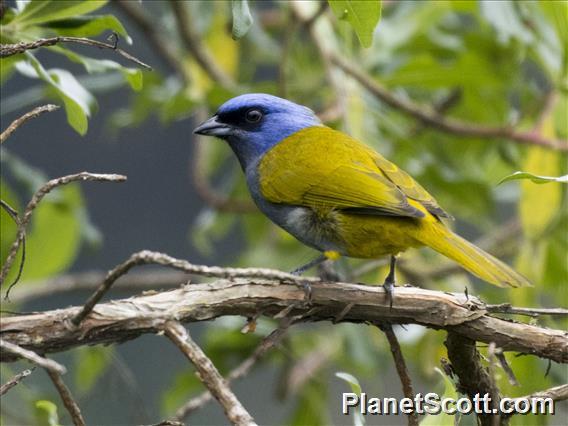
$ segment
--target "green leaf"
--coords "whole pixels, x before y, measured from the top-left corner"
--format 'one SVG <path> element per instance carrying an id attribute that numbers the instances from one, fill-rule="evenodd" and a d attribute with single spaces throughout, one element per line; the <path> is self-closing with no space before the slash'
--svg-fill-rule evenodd
<path id="1" fill-rule="evenodd" d="M 232 35 L 233 39 L 237 40 L 243 37 L 249 30 L 253 23 L 253 18 L 251 14 L 247 0 L 232 0 L 232 17 L 233 21 L 232 30 Z"/>
<path id="2" fill-rule="evenodd" d="M 39 426 L 60 426 L 60 421 L 58 416 L 57 407 L 53 402 L 46 400 L 40 400 L 35 402 L 35 415 L 37 422 L 36 424 Z"/>
<path id="3" fill-rule="evenodd" d="M 119 20 L 114 15 L 90 15 L 88 16 L 78 16 L 46 23 L 43 26 L 56 31 L 59 35 L 66 36 L 86 37 L 95 36 L 107 31 L 113 31 L 122 36 L 129 45 L 133 42 L 126 30 Z"/>
<path id="4" fill-rule="evenodd" d="M 71 126 L 81 135 L 85 135 L 88 128 L 88 118 L 96 105 L 95 99 L 76 79 L 71 73 L 66 70 L 60 69 L 54 69 L 46 70 L 36 58 L 29 51 L 25 53 L 30 62 L 21 62 L 16 64 L 17 69 L 24 74 L 33 77 L 38 77 L 53 87 L 64 103 L 68 121 Z"/>
<path id="5" fill-rule="evenodd" d="M 559 177 L 541 176 L 536 175 L 526 172 L 519 171 L 507 176 L 501 180 L 498 184 L 499 185 L 505 182 L 514 180 L 523 179 L 529 179 L 533 182 L 538 184 L 542 184 L 552 182 L 568 183 L 568 175 L 560 176 Z"/>
<path id="6" fill-rule="evenodd" d="M 361 395 L 362 391 L 360 384 L 357 378 L 350 374 L 345 372 L 336 372 L 335 375 L 349 384 L 351 388 L 352 392 L 358 395 Z M 361 426 L 366 424 L 365 419 L 360 411 L 354 410 L 354 415 L 353 420 L 354 426 Z"/>
<path id="7" fill-rule="evenodd" d="M 328 0 L 333 11 L 339 19 L 348 21 L 355 31 L 363 47 L 370 47 L 372 43 L 374 30 L 379 22 L 381 15 L 381 0 Z"/>
<path id="8" fill-rule="evenodd" d="M 112 359 L 113 347 L 92 346 L 94 347 L 85 346 L 78 348 L 75 352 L 75 359 L 74 378 L 76 387 L 79 393 L 86 393 L 90 391 L 100 377 L 108 368 Z"/>
<path id="9" fill-rule="evenodd" d="M 125 79 L 134 91 L 140 91 L 143 87 L 143 74 L 142 70 L 134 68 L 127 68 L 121 66 L 120 69 Z"/>
<path id="10" fill-rule="evenodd" d="M 15 18 L 10 23 L 10 25 L 18 24 L 21 28 L 53 21 L 65 19 L 88 13 L 98 9 L 104 6 L 108 0 L 92 0 L 88 1 L 80 0 L 68 0 L 64 1 L 54 0 L 31 0 Z"/>

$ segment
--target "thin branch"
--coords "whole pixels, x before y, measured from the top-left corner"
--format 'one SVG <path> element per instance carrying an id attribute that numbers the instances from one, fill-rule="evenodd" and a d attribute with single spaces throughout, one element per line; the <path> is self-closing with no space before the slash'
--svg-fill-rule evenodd
<path id="1" fill-rule="evenodd" d="M 282 325 L 273 331 L 263 339 L 250 356 L 244 360 L 227 375 L 226 380 L 228 384 L 237 379 L 246 376 L 259 359 L 263 357 L 268 351 L 279 343 L 286 332 L 291 322 L 285 320 Z M 207 403 L 213 398 L 211 392 L 206 391 L 192 398 L 177 410 L 174 417 L 175 420 L 181 420 Z"/>
<path id="2" fill-rule="evenodd" d="M 57 374 L 66 374 L 66 368 L 62 365 L 52 360 L 40 356 L 34 352 L 23 348 L 17 345 L 3 339 L 0 339 L 0 349 L 12 355 L 23 358 L 49 371 L 51 371 Z M 4 354 L 2 354 L 1 361 L 4 362 Z"/>
<path id="3" fill-rule="evenodd" d="M 510 384 L 514 386 L 519 386 L 519 383 L 515 376 L 514 372 L 510 366 L 503 352 L 500 348 L 496 348 L 493 353 L 496 358 L 499 362 L 503 370 L 507 376 Z"/>
<path id="4" fill-rule="evenodd" d="M 227 75 L 217 63 L 203 44 L 199 36 L 195 31 L 184 3 L 176 0 L 170 0 L 170 4 L 175 18 L 180 37 L 186 49 L 191 53 L 198 64 L 208 75 L 214 81 L 229 89 L 235 89 L 236 84 L 229 75 Z"/>
<path id="5" fill-rule="evenodd" d="M 166 335 L 183 353 L 194 365 L 202 382 L 219 402 L 222 406 L 227 417 L 232 424 L 237 425 L 255 425 L 254 420 L 230 389 L 228 385 L 214 365 L 197 344 L 193 341 L 185 328 L 178 322 L 169 321 L 164 326 L 164 331 Z"/>
<path id="6" fill-rule="evenodd" d="M 382 288 L 357 284 L 321 282 L 317 279 L 306 277 L 312 288 L 312 305 L 305 304 L 305 291 L 296 281 L 300 278 L 278 271 L 255 269 L 240 269 L 198 266 L 163 255 L 159 256 L 149 252 L 141 257 L 145 261 L 163 262 L 164 265 L 210 276 L 249 276 L 253 278 L 221 280 L 209 283 L 187 285 L 177 289 L 138 296 L 96 305 L 91 314 L 76 327 L 70 327 L 72 320 L 83 310 L 82 306 L 23 315 L 4 316 L 0 324 L 0 333 L 5 340 L 40 353 L 60 352 L 81 345 L 120 342 L 137 337 L 142 334 L 159 332 L 161 324 L 168 320 L 187 322 L 207 321 L 224 315 L 240 315 L 248 318 L 260 315 L 276 318 L 286 307 L 289 316 L 301 315 L 301 322 L 332 320 L 351 303 L 353 307 L 341 317 L 341 322 L 388 322 L 394 324 L 413 323 L 436 329 L 445 329 L 473 340 L 487 343 L 494 342 L 503 350 L 531 354 L 558 362 L 568 363 L 568 335 L 563 331 L 503 320 L 488 315 L 482 302 L 470 295 L 468 301 L 462 293 L 455 294 L 412 287 L 398 287 L 395 292 L 395 302 L 391 310 Z M 3 361 L 9 362 L 19 358 L 11 354 L 0 352 Z M 282 275 L 282 279 L 263 279 L 263 272 L 270 276 Z"/>
<path id="7" fill-rule="evenodd" d="M 404 396 L 408 398 L 413 399 L 415 395 L 413 388 L 412 383 L 401 348 L 395 333 L 394 332 L 391 324 L 385 323 L 387 324 L 380 324 L 379 327 L 384 333 L 389 343 L 391 352 L 394 360 L 397 372 L 401 382 Z M 419 422 L 417 413 L 416 412 L 408 414 L 408 426 L 418 426 Z"/>
<path id="8" fill-rule="evenodd" d="M 114 174 L 95 174 L 87 172 L 80 173 L 66 176 L 50 180 L 39 189 L 33 196 L 28 204 L 20 221 L 16 238 L 9 250 L 7 257 L 0 272 L 0 286 L 3 284 L 14 261 L 19 248 L 25 236 L 26 228 L 31 218 L 32 213 L 42 199 L 50 192 L 57 187 L 63 185 L 76 181 L 95 181 L 118 182 L 122 182 L 126 180 L 126 176 Z M 14 281 L 9 287 L 6 296 L 7 297 L 10 290 L 18 281 Z"/>
<path id="9" fill-rule="evenodd" d="M 331 59 L 334 64 L 356 80 L 372 94 L 385 103 L 419 120 L 424 124 L 441 131 L 462 136 L 486 138 L 504 138 L 522 144 L 537 145 L 565 152 L 568 151 L 568 142 L 545 138 L 535 131 L 527 132 L 522 132 L 506 127 L 488 127 L 442 116 L 424 107 L 407 100 L 402 99 L 393 94 L 371 77 L 360 69 L 340 56 L 332 54 Z"/>
<path id="10" fill-rule="evenodd" d="M 79 44 L 97 47 L 103 49 L 109 49 L 114 51 L 125 58 L 148 70 L 152 70 L 152 67 L 120 48 L 116 46 L 116 43 L 112 44 L 86 38 L 78 37 L 57 36 L 57 37 L 39 39 L 32 42 L 22 42 L 14 44 L 0 44 L 0 57 L 3 58 L 18 54 L 24 53 L 24 52 L 42 47 L 52 46 L 61 43 L 70 43 Z"/>
<path id="11" fill-rule="evenodd" d="M 42 114 L 46 112 L 52 112 L 60 108 L 59 106 L 51 104 L 47 104 L 42 106 L 37 107 L 27 113 L 16 119 L 0 134 L 0 144 L 4 143 L 5 140 L 16 130 L 23 124 L 29 120 L 37 117 Z"/>
<path id="12" fill-rule="evenodd" d="M 14 277 L 13 283 L 17 283 L 22 275 L 25 262 L 26 258 L 26 237 L 24 232 L 21 241 L 22 253 L 18 268 L 18 271 L 15 278 Z M 17 229 L 21 226 L 21 222 L 16 210 L 3 200 L 0 199 L 0 204 L 2 207 L 12 219 L 15 222 Z"/>
<path id="13" fill-rule="evenodd" d="M 74 399 L 70 391 L 65 384 L 62 379 L 60 374 L 51 370 L 47 369 L 46 371 L 52 381 L 58 392 L 61 398 L 63 403 L 70 415 L 74 425 L 77 426 L 85 426 L 85 422 L 81 413 L 80 409 L 78 405 Z"/>
<path id="14" fill-rule="evenodd" d="M 186 75 L 179 56 L 171 46 L 171 43 L 163 38 L 159 29 L 159 25 L 149 19 L 144 12 L 136 3 L 129 0 L 119 0 L 112 3 L 128 16 L 147 38 L 155 51 L 181 78 L 186 79 Z"/>
<path id="15" fill-rule="evenodd" d="M 445 343 L 447 348 L 449 361 L 451 362 L 452 368 L 459 379 L 458 386 L 458 391 L 466 395 L 473 401 L 476 394 L 480 396 L 482 395 L 489 394 L 491 398 L 491 409 L 497 409 L 500 398 L 497 392 L 495 394 L 495 386 L 493 378 L 481 364 L 481 357 L 475 346 L 475 341 L 469 338 L 449 331 Z M 479 413 L 478 416 L 479 421 L 482 426 L 493 426 L 493 422 L 497 415 Z"/>
<path id="16" fill-rule="evenodd" d="M 33 368 L 24 370 L 16 375 L 14 377 L 4 384 L 0 386 L 0 396 L 5 394 L 6 393 L 12 388 L 20 383 L 23 379 L 27 377 L 31 374 L 35 367 Z"/>
<path id="17" fill-rule="evenodd" d="M 260 268 L 224 268 L 213 266 L 195 265 L 185 260 L 177 259 L 165 254 L 146 250 L 134 254 L 126 261 L 116 267 L 108 273 L 104 281 L 86 302 L 83 308 L 72 321 L 74 325 L 79 325 L 89 314 L 118 278 L 124 275 L 132 268 L 139 265 L 152 264 L 167 266 L 189 273 L 210 277 L 225 278 L 266 278 L 279 280 L 296 283 L 307 282 L 317 282 L 318 278 L 300 278 L 296 275 L 275 270 Z"/>
<path id="18" fill-rule="evenodd" d="M 507 303 L 502 303 L 504 304 L 486 305 L 485 307 L 489 313 L 494 313 L 513 314 L 518 315 L 522 315 L 534 317 L 537 317 L 541 315 L 546 315 L 564 317 L 568 316 L 568 309 L 558 308 L 532 308 L 514 307 Z"/>
<path id="19" fill-rule="evenodd" d="M 511 402 L 512 405 L 514 405 L 516 401 L 530 401 L 533 405 L 538 399 L 542 399 L 551 398 L 555 402 L 561 401 L 568 400 L 568 383 L 563 385 L 557 386 L 543 391 L 539 391 L 531 394 L 515 398 Z M 516 412 L 513 413 L 508 415 L 516 414 Z"/>

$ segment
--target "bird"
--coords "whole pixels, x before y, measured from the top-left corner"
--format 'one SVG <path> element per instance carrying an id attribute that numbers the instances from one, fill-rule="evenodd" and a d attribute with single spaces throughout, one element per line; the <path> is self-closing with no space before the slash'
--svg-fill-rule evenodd
<path id="1" fill-rule="evenodd" d="M 193 129 L 195 134 L 217 137 L 227 142 L 239 161 L 252 199 L 263 214 L 302 243 L 320 252 L 320 256 L 293 272 L 299 274 L 325 260 L 336 260 L 343 256 L 352 258 L 375 259 L 390 255 L 390 269 L 383 285 L 392 309 L 393 291 L 397 256 L 408 249 L 426 246 L 451 259 L 485 282 L 503 287 L 519 287 L 532 285 L 526 278 L 498 259 L 453 232 L 444 222 L 451 217 L 427 190 L 408 174 L 369 146 L 342 132 L 324 125 L 311 109 L 282 98 L 262 93 L 252 93 L 237 96 L 223 103 L 214 115 Z"/>

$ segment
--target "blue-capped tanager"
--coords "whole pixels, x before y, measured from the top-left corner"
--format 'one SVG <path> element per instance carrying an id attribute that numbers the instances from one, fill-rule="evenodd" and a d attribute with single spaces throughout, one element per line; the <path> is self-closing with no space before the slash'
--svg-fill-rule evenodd
<path id="1" fill-rule="evenodd" d="M 246 181 L 254 202 L 267 217 L 305 244 L 324 254 L 309 266 L 325 259 L 336 259 L 341 256 L 370 259 L 391 255 L 391 269 L 385 282 L 385 289 L 392 303 L 391 291 L 394 284 L 395 256 L 409 248 L 427 246 L 452 259 L 481 279 L 494 285 L 515 287 L 530 285 L 527 279 L 499 260 L 452 232 L 441 219 L 450 217 L 426 190 L 408 174 L 366 145 L 346 134 L 323 125 L 311 109 L 268 94 L 246 94 L 231 99 L 222 105 L 214 116 L 201 124 L 193 131 L 198 134 L 214 136 L 227 141 L 237 157 L 246 176 Z"/>

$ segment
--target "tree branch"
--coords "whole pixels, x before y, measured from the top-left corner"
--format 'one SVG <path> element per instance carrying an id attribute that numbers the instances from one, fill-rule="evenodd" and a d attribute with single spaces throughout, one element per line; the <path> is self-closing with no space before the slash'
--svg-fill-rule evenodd
<path id="1" fill-rule="evenodd" d="M 192 26 L 190 18 L 185 8 L 185 3 L 174 0 L 170 0 L 170 4 L 177 24 L 179 34 L 182 41 L 187 50 L 191 53 L 198 64 L 209 76 L 214 81 L 229 89 L 234 89 L 236 85 L 232 78 L 221 69 L 209 52 L 203 45 L 198 34 L 196 34 Z"/>
<path id="2" fill-rule="evenodd" d="M 64 366 L 52 360 L 40 356 L 34 352 L 21 347 L 8 341 L 0 339 L 0 348 L 3 352 L 0 352 L 0 361 L 4 362 L 3 358 L 5 353 L 11 354 L 11 355 L 23 358 L 49 371 L 51 371 L 57 374 L 65 374 L 67 370 Z"/>
<path id="3" fill-rule="evenodd" d="M 395 290 L 394 305 L 391 310 L 381 287 L 342 283 L 323 283 L 314 278 L 303 278 L 312 285 L 312 305 L 305 304 L 305 292 L 297 283 L 298 277 L 273 270 L 206 267 L 142 251 L 141 258 L 191 272 L 211 276 L 248 276 L 252 278 L 221 280 L 209 283 L 186 285 L 178 289 L 139 296 L 96 305 L 91 313 L 76 327 L 71 326 L 71 321 L 83 310 L 82 306 L 31 314 L 3 317 L 0 326 L 0 334 L 4 340 L 41 353 L 59 352 L 81 345 L 122 342 L 145 333 L 158 333 L 163 322 L 170 320 L 185 322 L 207 321 L 225 315 L 237 315 L 254 318 L 260 314 L 274 318 L 286 307 L 290 316 L 300 316 L 299 320 L 304 322 L 333 320 L 349 303 L 354 304 L 340 321 L 358 323 L 365 322 L 413 323 L 436 329 L 446 329 L 473 340 L 487 343 L 494 342 L 505 351 L 517 351 L 564 363 L 568 362 L 568 338 L 565 332 L 526 324 L 507 321 L 489 316 L 482 302 L 470 296 L 467 302 L 463 294 L 454 294 L 417 288 L 400 287 Z M 15 361 L 18 357 L 2 351 L 2 361 Z M 262 278 L 265 273 L 270 279 Z"/>
<path id="4" fill-rule="evenodd" d="M 285 321 L 280 327 L 276 329 L 263 339 L 250 356 L 244 360 L 227 375 L 226 380 L 228 384 L 235 380 L 245 376 L 249 372 L 259 359 L 265 355 L 268 351 L 279 343 L 286 332 L 291 322 Z M 213 398 L 211 392 L 206 391 L 195 397 L 192 398 L 177 410 L 174 417 L 175 420 L 182 420 L 194 411 L 203 406 Z"/>
<path id="5" fill-rule="evenodd" d="M 61 398 L 63 403 L 70 415 L 74 425 L 77 426 L 85 426 L 85 422 L 81 413 L 80 409 L 78 405 L 74 399 L 70 391 L 65 384 L 62 379 L 60 374 L 51 370 L 47 369 L 46 371 L 57 390 Z"/>
<path id="6" fill-rule="evenodd" d="M 219 402 L 222 406 L 227 417 L 233 425 L 255 425 L 254 420 L 233 393 L 224 379 L 211 361 L 197 344 L 193 341 L 185 328 L 179 322 L 169 321 L 164 325 L 164 330 L 166 335 L 184 354 L 194 365 L 198 373 L 200 379 L 207 387 L 211 393 Z"/>
<path id="7" fill-rule="evenodd" d="M 16 130 L 23 124 L 30 119 L 35 118 L 42 114 L 46 112 L 51 112 L 56 110 L 60 108 L 59 106 L 51 104 L 47 104 L 42 106 L 37 107 L 20 117 L 13 121 L 0 135 L 0 144 L 4 143 L 5 140 Z"/>
<path id="8" fill-rule="evenodd" d="M 83 308 L 72 321 L 74 325 L 78 325 L 81 321 L 87 317 L 94 307 L 106 293 L 117 279 L 128 272 L 132 267 L 147 264 L 154 264 L 166 266 L 186 272 L 209 277 L 234 278 L 240 277 L 253 278 L 263 278 L 274 279 L 296 283 L 317 281 L 317 278 L 305 279 L 292 274 L 274 270 L 259 268 L 223 268 L 214 266 L 194 265 L 187 261 L 181 259 L 177 259 L 162 253 L 145 250 L 134 254 L 125 262 L 119 265 L 109 272 L 103 282 L 97 289 L 93 295 L 88 299 Z"/>
<path id="9" fill-rule="evenodd" d="M 385 335 L 390 345 L 390 350 L 394 360 L 396 369 L 400 379 L 404 396 L 411 399 L 414 399 L 415 395 L 413 388 L 412 383 L 400 345 L 391 325 L 387 323 L 378 325 Z M 418 426 L 419 422 L 417 412 L 408 413 L 408 426 Z"/>
<path id="10" fill-rule="evenodd" d="M 186 75 L 178 55 L 168 41 L 164 40 L 158 30 L 159 26 L 150 20 L 142 10 L 136 3 L 129 0 L 119 0 L 112 2 L 135 23 L 146 36 L 155 51 L 181 78 L 185 79 Z"/>
<path id="11" fill-rule="evenodd" d="M 125 58 L 148 70 L 152 70 L 152 67 L 117 46 L 118 38 L 116 43 L 112 44 L 86 38 L 78 37 L 57 36 L 57 37 L 39 39 L 32 42 L 22 42 L 14 44 L 0 44 L 0 57 L 3 58 L 18 54 L 24 53 L 26 51 L 36 49 L 42 47 L 52 46 L 61 43 L 73 43 L 97 47 L 103 49 L 109 49 L 114 51 Z"/>
<path id="12" fill-rule="evenodd" d="M 466 395 L 472 400 L 477 395 L 481 396 L 487 394 L 491 396 L 491 409 L 498 409 L 500 397 L 496 389 L 493 378 L 481 364 L 481 357 L 475 346 L 475 341 L 456 333 L 449 332 L 445 343 L 448 353 L 448 357 L 451 363 L 453 372 L 459 377 L 458 387 L 458 391 Z M 483 414 L 479 413 L 478 418 L 482 426 L 494 426 L 494 421 L 495 417 L 500 415 Z M 504 424 L 500 422 L 497 424 Z"/>
<path id="13" fill-rule="evenodd" d="M 0 386 L 0 396 L 5 394 L 6 393 L 13 387 L 20 383 L 23 379 L 30 375 L 35 367 L 31 369 L 27 369 L 21 372 L 14 376 L 14 377 L 4 384 Z"/>
<path id="14" fill-rule="evenodd" d="M 462 136 L 489 138 L 504 138 L 522 144 L 537 145 L 565 152 L 568 151 L 568 142 L 564 141 L 547 139 L 535 131 L 527 132 L 520 132 L 508 127 L 489 127 L 477 124 L 468 123 L 463 121 L 442 116 L 435 112 L 406 100 L 399 98 L 351 63 L 336 54 L 332 54 L 331 60 L 341 69 L 356 80 L 372 94 L 383 102 L 417 119 L 424 124 L 441 131 Z"/>
<path id="15" fill-rule="evenodd" d="M 0 272 L 0 286 L 3 284 L 14 261 L 21 243 L 25 237 L 26 228 L 31 218 L 32 213 L 42 199 L 50 192 L 57 187 L 76 181 L 95 181 L 122 182 L 126 180 L 126 176 L 114 174 L 97 174 L 86 172 L 82 172 L 77 174 L 69 175 L 50 180 L 45 184 L 35 193 L 25 209 L 22 217 L 19 222 L 16 238 L 9 250 L 5 261 Z M 7 298 L 11 287 L 18 282 L 15 280 L 8 289 L 6 296 Z"/>

